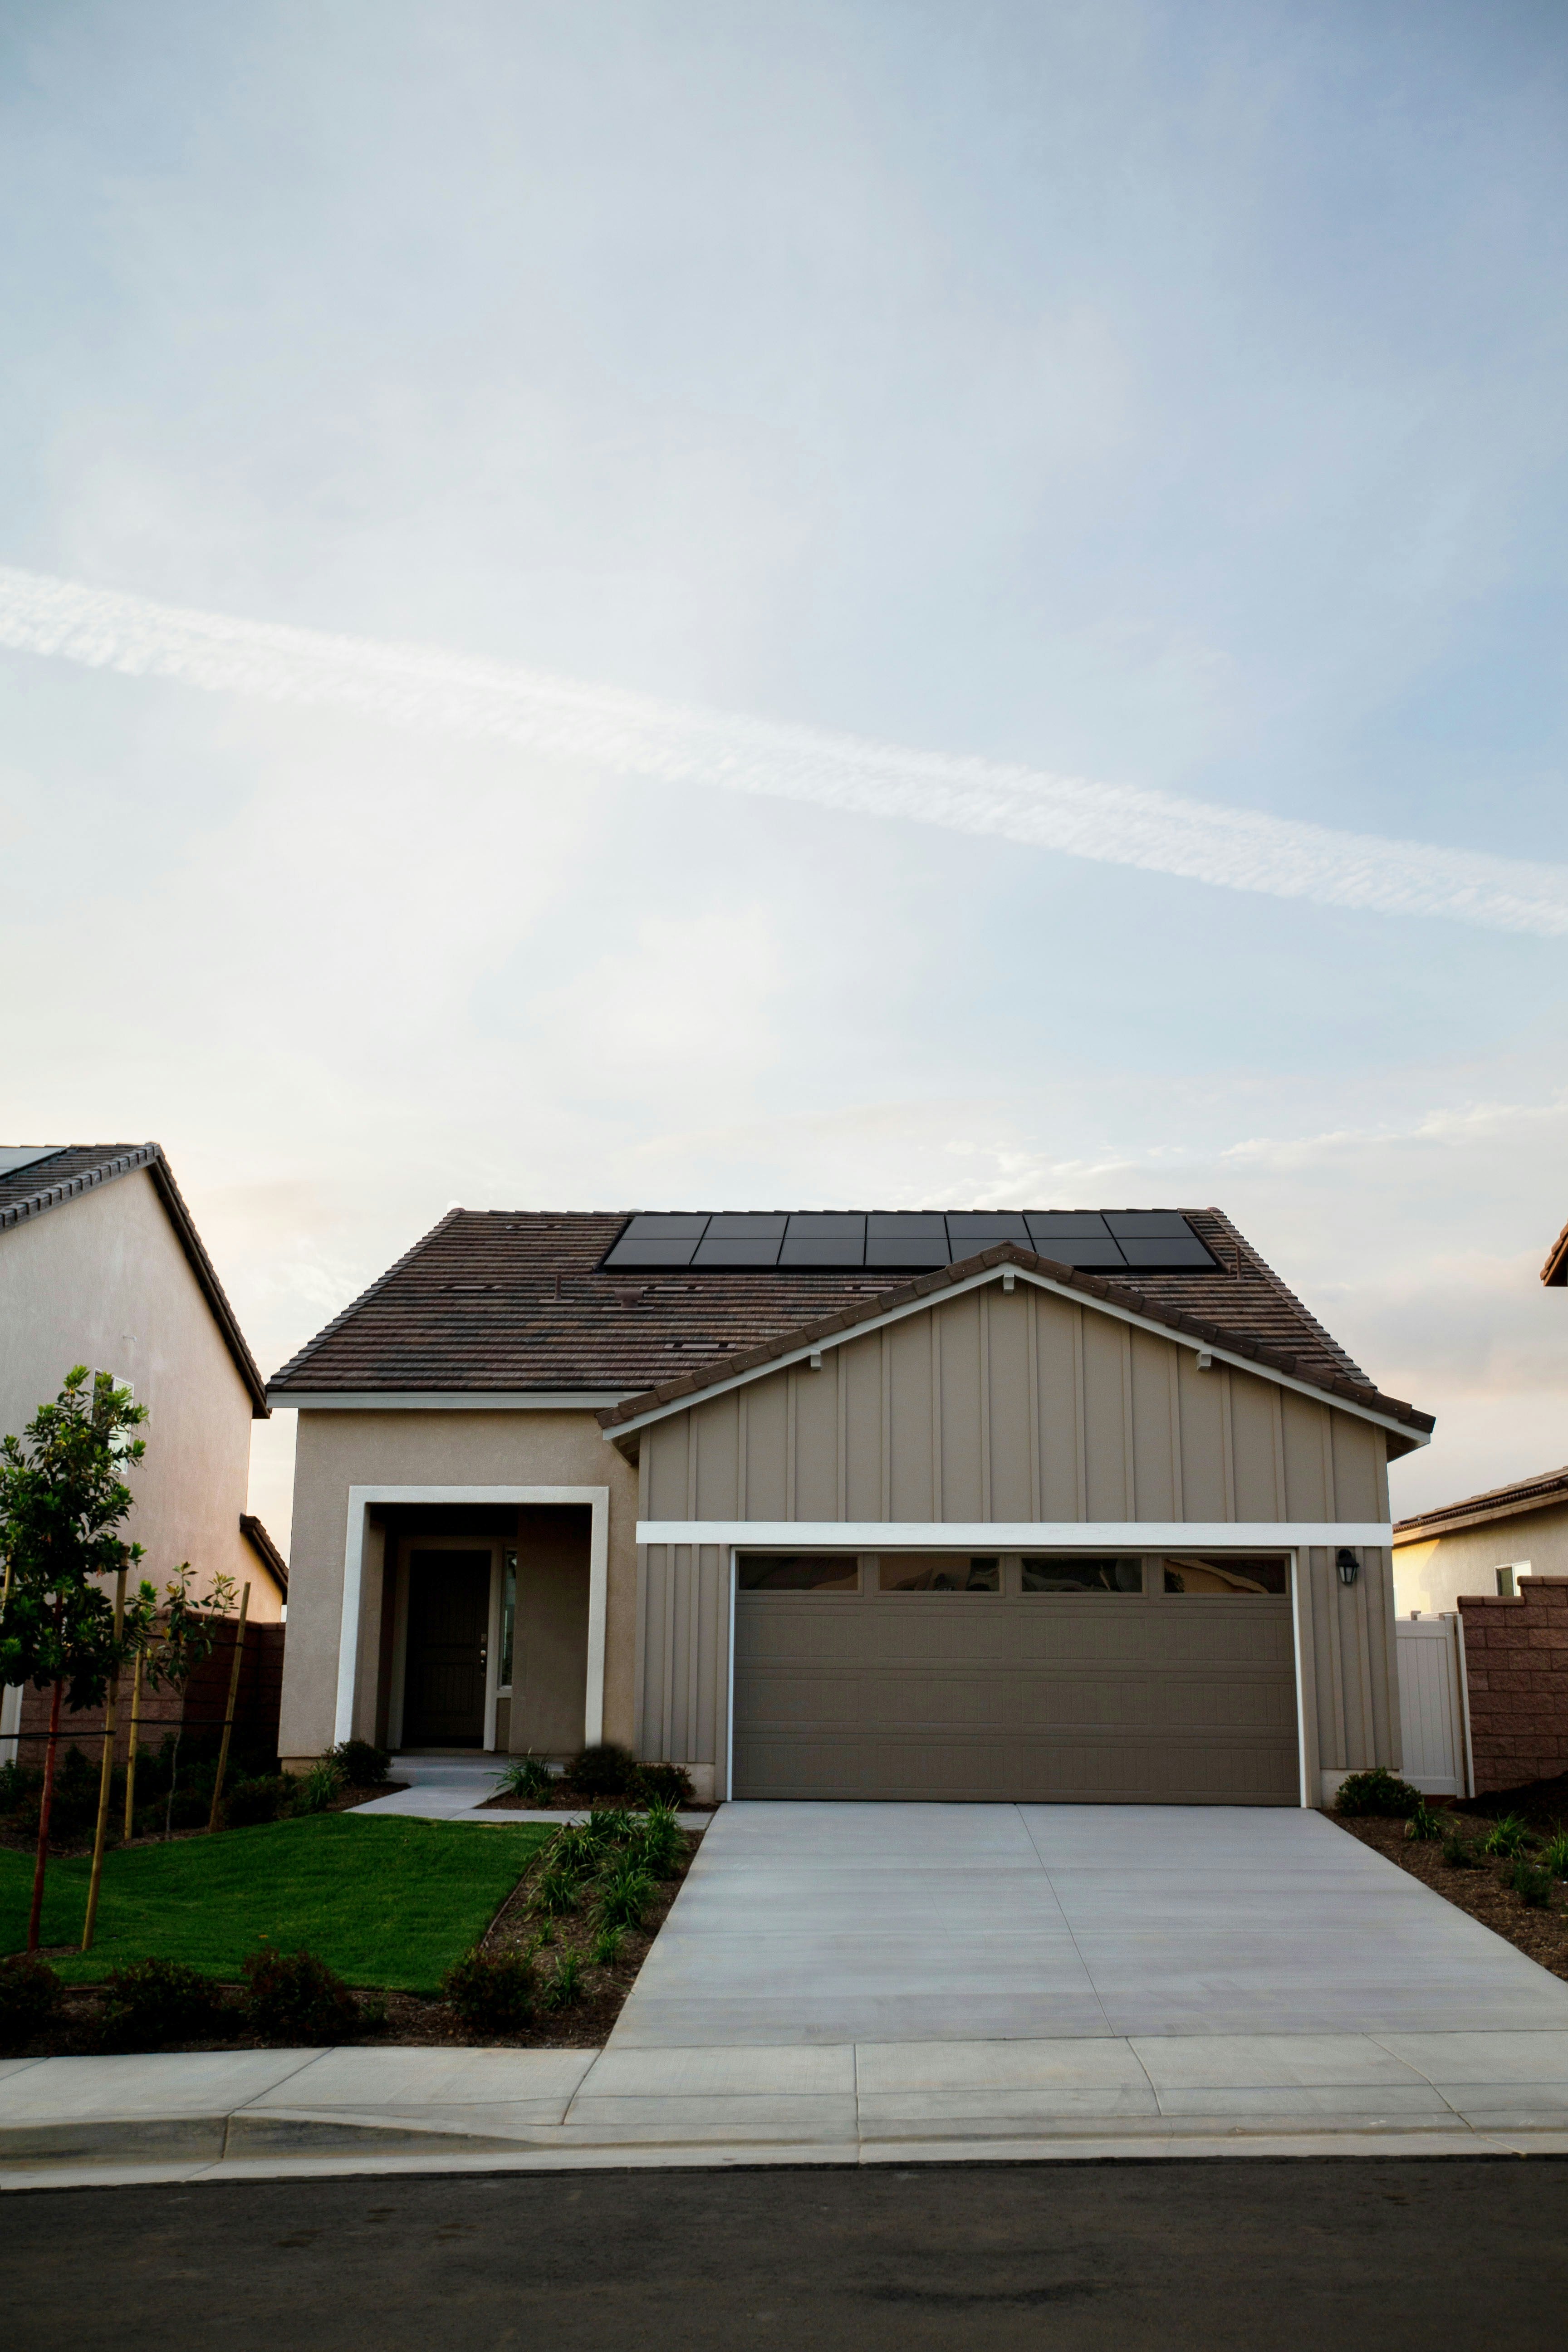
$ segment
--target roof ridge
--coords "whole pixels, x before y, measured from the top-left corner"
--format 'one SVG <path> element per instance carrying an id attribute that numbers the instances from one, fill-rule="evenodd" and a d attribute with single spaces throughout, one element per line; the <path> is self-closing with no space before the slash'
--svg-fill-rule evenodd
<path id="1" fill-rule="evenodd" d="M 268 1387 L 278 1386 L 298 1371 L 348 1320 L 405 1270 L 456 1217 L 468 1213 L 459 1205 L 450 1209 L 398 1259 L 342 1309 L 274 1374 Z"/>
<path id="2" fill-rule="evenodd" d="M 1043 1272 L 1055 1283 L 1122 1307 L 1146 1319 L 1279 1370 L 1328 1394 L 1339 1394 L 1368 1410 L 1381 1410 L 1411 1427 L 1430 1432 L 1436 1421 L 1407 1402 L 1387 1396 L 1356 1370 L 1325 1376 L 1302 1364 L 1294 1351 L 1228 1329 L 1184 1310 L 1172 1312 L 1134 1284 L 1114 1282 L 1085 1270 L 1069 1267 L 1013 1243 L 1004 1243 L 826 1318 L 819 1318 L 754 1348 L 597 1410 L 596 1417 L 607 1433 L 650 1410 L 701 1393 L 732 1378 L 737 1371 L 760 1370 L 783 1356 L 953 1287 L 981 1272 L 1010 1263 Z"/>

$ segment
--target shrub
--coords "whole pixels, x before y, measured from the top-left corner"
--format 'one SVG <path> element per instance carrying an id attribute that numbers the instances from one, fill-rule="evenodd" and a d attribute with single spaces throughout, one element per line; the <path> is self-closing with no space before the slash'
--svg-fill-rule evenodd
<path id="1" fill-rule="evenodd" d="M 640 1766 L 635 1777 L 634 1792 L 646 1802 L 677 1808 L 695 1802 L 695 1791 L 689 1775 L 685 1768 L 668 1762 L 655 1762 Z"/>
<path id="2" fill-rule="evenodd" d="M 294 1809 L 304 1814 L 319 1813 L 330 1810 L 342 1790 L 345 1782 L 342 1768 L 331 1754 L 320 1759 L 295 1782 Z"/>
<path id="3" fill-rule="evenodd" d="M 1437 1839 L 1444 1833 L 1441 1817 L 1427 1805 L 1423 1796 L 1405 1823 L 1405 1836 L 1409 1839 L 1430 1842 Z"/>
<path id="4" fill-rule="evenodd" d="M 1508 1874 L 1508 1882 L 1525 1903 L 1531 1906 L 1543 1907 L 1549 1905 L 1553 1888 L 1553 1879 L 1547 1870 L 1527 1860 L 1521 1859 L 1514 1862 Z"/>
<path id="5" fill-rule="evenodd" d="M 177 1961 L 152 1958 L 110 1971 L 108 2000 L 101 2017 L 102 2043 L 107 2050 L 121 2052 L 144 2051 L 213 2034 L 218 2030 L 222 2004 L 216 1984 L 199 1970 Z"/>
<path id="6" fill-rule="evenodd" d="M 601 1928 L 593 1945 L 590 1955 L 591 1964 L 595 1967 L 609 1967 L 615 1965 L 621 1956 L 625 1940 L 625 1931 L 620 1926 L 607 1926 Z"/>
<path id="7" fill-rule="evenodd" d="M 1482 1851 L 1489 1855 L 1509 1860 L 1516 1860 L 1523 1855 L 1530 1833 L 1524 1818 L 1515 1812 L 1500 1816 L 1482 1843 Z"/>
<path id="8" fill-rule="evenodd" d="M 391 1757 L 388 1751 L 363 1739 L 350 1738 L 331 1750 L 326 1759 L 337 1764 L 344 1782 L 354 1787 L 381 1786 L 390 1778 Z"/>
<path id="9" fill-rule="evenodd" d="M 1541 1864 L 1553 1879 L 1568 1879 L 1568 1832 L 1560 1829 L 1545 1847 L 1540 1857 Z"/>
<path id="10" fill-rule="evenodd" d="M 532 2015 L 536 1998 L 536 1975 L 531 1957 L 517 1951 L 489 1955 L 474 1949 L 448 1969 L 442 1980 L 441 1991 L 467 2032 L 497 2036 L 526 2026 Z"/>
<path id="11" fill-rule="evenodd" d="M 272 1822 L 292 1809 L 296 1785 L 289 1775 L 279 1774 L 238 1781 L 226 1801 L 226 1815 L 228 1827 L 235 1828 Z"/>
<path id="12" fill-rule="evenodd" d="M 590 1811 L 587 1821 L 581 1825 L 584 1836 L 591 1842 L 601 1857 L 606 1853 L 626 1844 L 635 1834 L 637 1824 L 634 1819 L 624 1808 L 595 1808 Z"/>
<path id="13" fill-rule="evenodd" d="M 1476 1848 L 1472 1842 L 1455 1831 L 1445 1836 L 1442 1848 L 1442 1858 L 1445 1864 L 1452 1867 L 1471 1868 L 1479 1866 Z"/>
<path id="14" fill-rule="evenodd" d="M 574 1789 L 586 1797 L 624 1796 L 630 1792 L 637 1771 L 637 1761 L 627 1748 L 607 1741 L 584 1748 L 569 1765 L 567 1776 Z"/>
<path id="15" fill-rule="evenodd" d="M 601 1927 L 619 1926 L 636 1929 L 641 1927 L 645 1912 L 654 1897 L 655 1889 L 652 1878 L 639 1862 L 629 1856 L 620 1860 L 601 1882 L 596 1906 L 596 1917 Z"/>
<path id="16" fill-rule="evenodd" d="M 650 1808 L 628 1850 L 657 1878 L 667 1878 L 674 1874 L 684 1846 L 682 1834 L 674 1808 L 663 1806 Z"/>
<path id="17" fill-rule="evenodd" d="M 542 1872 L 535 1886 L 531 1906 L 547 1916 L 557 1916 L 578 1908 L 582 1882 L 579 1873 L 553 1863 Z"/>
<path id="18" fill-rule="evenodd" d="M 57 2011 L 64 1987 L 55 1970 L 35 1955 L 23 1953 L 0 1960 L 0 2050 L 15 2050 L 45 2027 Z"/>
<path id="19" fill-rule="evenodd" d="M 277 2043 L 329 2043 L 349 2038 L 360 2024 L 358 2006 L 347 1986 L 325 1963 L 304 1949 L 289 1956 L 266 1944 L 241 1963 L 247 1984 L 245 2001 L 247 2021 L 261 2041 Z"/>
<path id="20" fill-rule="evenodd" d="M 205 1828 L 211 1811 L 211 1788 L 205 1792 L 195 1787 L 178 1788 L 163 1804 L 153 1809 L 156 1824 L 171 1830 Z"/>
<path id="21" fill-rule="evenodd" d="M 531 1753 L 511 1760 L 500 1776 L 496 1785 L 496 1794 L 517 1797 L 536 1803 L 542 1802 L 552 1795 L 555 1779 L 543 1760 Z"/>
<path id="22" fill-rule="evenodd" d="M 600 1866 L 607 1850 L 590 1824 L 567 1824 L 555 1832 L 545 1848 L 544 1864 L 546 1870 L 560 1870 L 580 1880 Z"/>
<path id="23" fill-rule="evenodd" d="M 1340 1787 L 1335 1799 L 1335 1811 L 1344 1815 L 1396 1818 L 1412 1816 L 1422 1802 L 1419 1791 L 1382 1767 L 1349 1775 Z"/>
<path id="24" fill-rule="evenodd" d="M 552 2011 L 572 2005 L 582 1999 L 582 1959 L 575 1951 L 565 1951 L 558 1958 L 552 1976 L 543 1982 L 541 1993 L 542 2004 Z"/>

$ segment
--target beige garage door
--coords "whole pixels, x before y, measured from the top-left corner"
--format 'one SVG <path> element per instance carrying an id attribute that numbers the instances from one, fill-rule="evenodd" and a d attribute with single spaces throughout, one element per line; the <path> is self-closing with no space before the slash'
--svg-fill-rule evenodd
<path id="1" fill-rule="evenodd" d="M 1290 1804 L 1300 1797 L 1289 1566 L 1286 1559 L 1197 1555 L 1071 1559 L 1060 1556 L 797 1555 L 741 1554 L 736 1591 L 734 1775 L 738 1798 Z"/>

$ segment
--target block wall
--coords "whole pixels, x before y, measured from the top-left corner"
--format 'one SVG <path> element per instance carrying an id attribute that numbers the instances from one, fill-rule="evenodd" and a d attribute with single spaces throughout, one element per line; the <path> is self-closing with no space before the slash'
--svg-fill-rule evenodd
<path id="1" fill-rule="evenodd" d="M 1458 1607 L 1464 1635 L 1476 1790 L 1479 1795 L 1568 1773 L 1568 1577 L 1523 1578 L 1518 1598 L 1459 1597 Z"/>

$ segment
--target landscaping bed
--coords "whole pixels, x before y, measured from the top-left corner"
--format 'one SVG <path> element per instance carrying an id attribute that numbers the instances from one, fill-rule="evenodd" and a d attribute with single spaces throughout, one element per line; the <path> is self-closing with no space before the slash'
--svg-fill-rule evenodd
<path id="1" fill-rule="evenodd" d="M 628 1866 L 627 1839 L 640 1851 L 644 1824 L 600 1812 L 599 1840 L 556 1851 L 561 1833 L 538 1823 L 485 1829 L 393 1816 L 350 1823 L 333 1811 L 205 1837 L 137 1843 L 107 1856 L 95 1950 L 79 1952 L 89 1864 L 78 1858 L 50 1864 L 42 1957 L 66 1985 L 58 2009 L 35 2031 L 9 2042 L 5 2055 L 91 2054 L 101 2051 L 310 2046 L 322 2041 L 431 2046 L 598 2047 L 610 2031 L 695 1853 L 699 1836 L 668 1824 L 659 1864 L 622 1904 L 627 1923 L 606 1932 L 605 1909 L 616 1909 L 615 1873 Z M 267 1948 L 286 1958 L 306 1948 L 339 1985 L 336 2011 L 262 2030 L 241 1975 Z M 196 1971 L 197 2014 L 126 2035 L 124 1987 L 105 1980 L 150 1959 Z M 16 1952 L 24 1940 L 31 1869 L 22 1855 L 0 1851 L 0 1952 Z M 447 1970 L 476 1953 L 478 1989 L 462 2015 L 441 1990 Z"/>
<path id="2" fill-rule="evenodd" d="M 1433 1810 L 1440 1811 L 1445 1831 L 1452 1830 L 1475 1849 L 1472 1867 L 1457 1865 L 1444 1861 L 1442 1842 L 1407 1838 L 1404 1819 L 1331 1816 L 1342 1829 L 1399 1866 L 1559 1977 L 1568 1980 L 1568 1888 L 1559 1884 L 1547 1906 L 1531 1906 L 1505 1881 L 1512 1864 L 1501 1859 L 1480 1856 L 1479 1846 L 1489 1823 L 1487 1816 L 1470 1819 L 1441 1800 L 1433 1800 Z M 1542 1829 L 1554 1828 L 1554 1822 L 1542 1822 Z"/>
<path id="3" fill-rule="evenodd" d="M 557 1780 L 547 1793 L 531 1794 L 501 1792 L 482 1801 L 478 1810 L 511 1811 L 531 1812 L 543 1811 L 579 1811 L 592 1809 L 640 1811 L 641 1800 L 636 1796 L 584 1796 L 563 1780 Z M 718 1804 L 684 1797 L 679 1801 L 681 1813 L 712 1814 L 718 1811 Z"/>

